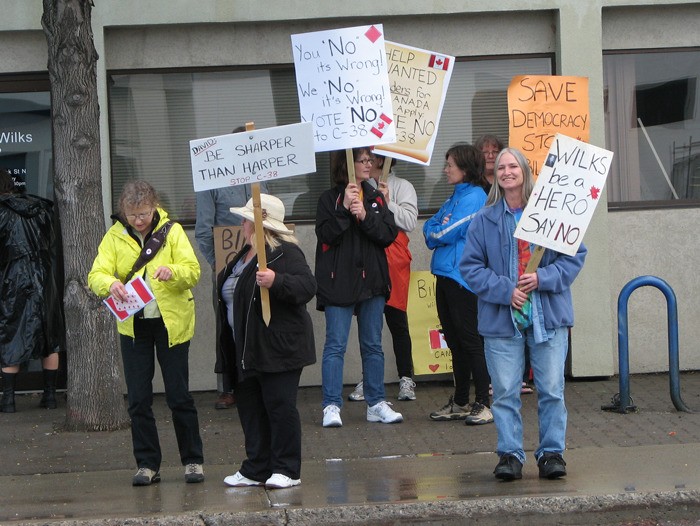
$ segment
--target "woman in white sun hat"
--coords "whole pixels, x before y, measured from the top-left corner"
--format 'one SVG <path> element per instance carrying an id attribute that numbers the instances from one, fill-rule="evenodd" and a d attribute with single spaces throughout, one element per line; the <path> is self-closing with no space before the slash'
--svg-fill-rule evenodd
<path id="1" fill-rule="evenodd" d="M 285 205 L 276 197 L 262 193 L 261 198 L 267 269 L 259 270 L 255 242 L 255 224 L 252 198 L 244 207 L 230 208 L 231 212 L 243 218 L 242 227 L 246 245 L 218 276 L 217 287 L 222 326 L 231 329 L 222 331 L 220 342 L 227 370 L 233 379 L 238 411 L 245 438 L 246 458 L 236 473 L 224 479 L 225 484 L 235 487 L 264 486 L 271 488 L 287 488 L 300 484 L 301 454 L 301 424 L 296 404 L 299 381 L 303 367 L 316 362 L 312 322 L 305 305 L 316 294 L 316 281 L 292 231 L 284 225 Z M 260 293 L 262 288 L 268 289 L 271 317 L 268 327 L 262 317 Z"/>

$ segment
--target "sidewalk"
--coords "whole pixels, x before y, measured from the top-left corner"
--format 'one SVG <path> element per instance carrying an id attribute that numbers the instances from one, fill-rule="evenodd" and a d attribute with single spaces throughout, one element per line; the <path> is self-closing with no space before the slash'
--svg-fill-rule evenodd
<path id="1" fill-rule="evenodd" d="M 269 491 L 259 488 L 235 489 L 223 486 L 222 478 L 236 471 L 243 456 L 242 435 L 235 409 L 214 411 L 215 392 L 195 393 L 205 447 L 205 483 L 185 485 L 168 411 L 162 396 L 157 396 L 155 406 L 164 454 L 161 483 L 141 489 L 130 485 L 135 468 L 131 452 L 130 432 L 68 433 L 59 431 L 64 415 L 64 402 L 56 412 L 38 409 L 39 395 L 19 396 L 16 414 L 0 414 L 2 473 L 0 480 L 0 524 L 105 525 L 128 524 L 460 524 L 469 517 L 481 524 L 502 524 L 506 514 L 516 514 L 523 524 L 622 524 L 623 517 L 659 515 L 665 518 L 700 518 L 700 413 L 677 413 L 670 399 L 668 375 L 644 375 L 631 378 L 631 393 L 639 412 L 625 415 L 600 410 L 619 390 L 618 379 L 568 382 L 566 392 L 569 415 L 568 449 L 565 455 L 569 476 L 557 481 L 540 480 L 531 454 L 537 439 L 536 395 L 523 395 L 525 447 L 529 455 L 522 480 L 503 484 L 494 478 L 496 426 L 466 426 L 461 422 L 431 422 L 426 415 L 445 403 L 451 391 L 449 383 L 418 383 L 416 402 L 394 402 L 394 408 L 404 414 L 405 422 L 397 425 L 367 424 L 364 403 L 346 403 L 342 412 L 344 427 L 335 429 L 321 428 L 320 388 L 302 388 L 299 399 L 303 430 L 303 455 L 302 486 L 286 490 Z M 681 396 L 688 407 L 700 411 L 700 373 L 681 374 Z M 388 384 L 387 399 L 395 400 L 398 385 Z"/>

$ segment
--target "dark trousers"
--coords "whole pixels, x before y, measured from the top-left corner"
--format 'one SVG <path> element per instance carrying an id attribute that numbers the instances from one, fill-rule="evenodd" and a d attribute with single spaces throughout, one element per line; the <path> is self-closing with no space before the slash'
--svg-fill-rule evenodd
<path id="1" fill-rule="evenodd" d="M 412 342 L 410 337 L 407 313 L 399 309 L 385 305 L 384 312 L 386 323 L 392 336 L 393 349 L 399 378 L 404 377 L 412 378 L 413 374 L 412 353 Z"/>
<path id="2" fill-rule="evenodd" d="M 235 389 L 239 416 L 245 439 L 246 458 L 243 462 L 239 471 L 246 477 L 263 483 L 274 473 L 279 473 L 294 479 L 300 479 L 301 461 L 301 426 L 299 414 L 296 405 L 298 388 L 302 369 L 277 373 L 262 373 L 238 382 Z"/>
<path id="3" fill-rule="evenodd" d="M 218 344 L 222 330 L 230 330 L 230 327 L 221 327 L 221 320 L 219 314 L 219 292 L 217 286 L 217 276 L 216 271 L 212 268 L 212 296 L 215 321 L 215 336 L 216 340 L 215 349 L 215 366 L 214 371 L 217 375 L 217 390 L 223 393 L 232 393 L 233 389 L 231 377 L 225 368 Z"/>
<path id="4" fill-rule="evenodd" d="M 189 374 L 188 363 L 189 341 L 169 348 L 167 330 L 161 318 L 146 319 L 134 318 L 135 339 L 120 334 L 121 348 L 128 394 L 128 410 L 131 420 L 132 443 L 137 466 L 157 470 L 160 466 L 162 458 L 155 418 L 152 411 L 153 395 L 152 381 L 154 376 L 156 357 L 161 368 L 167 404 L 171 411 L 181 461 L 183 465 L 191 463 L 203 464 L 203 448 L 199 430 L 198 417 L 194 402 L 189 390 Z"/>
<path id="5" fill-rule="evenodd" d="M 475 387 L 475 400 L 484 405 L 489 406 L 489 387 L 490 379 L 484 353 L 483 339 L 478 332 L 477 309 L 477 296 L 454 280 L 437 275 L 436 286 L 436 305 L 446 342 L 451 351 L 455 386 L 454 402 L 460 405 L 465 405 L 469 400 L 470 374 L 473 378 Z"/>

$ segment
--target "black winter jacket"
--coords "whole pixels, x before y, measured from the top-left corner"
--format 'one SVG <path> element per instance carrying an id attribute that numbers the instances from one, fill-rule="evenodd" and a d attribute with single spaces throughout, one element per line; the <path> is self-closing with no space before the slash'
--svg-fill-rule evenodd
<path id="1" fill-rule="evenodd" d="M 64 331 L 62 296 L 59 287 L 60 269 L 60 259 L 57 254 L 58 243 L 53 222 L 53 204 L 48 200 L 27 194 L 2 194 L 0 199 L 0 361 L 3 367 L 22 364 L 34 358 L 43 358 L 64 348 Z"/>
<path id="2" fill-rule="evenodd" d="M 362 186 L 364 207 L 367 213 L 364 221 L 358 221 L 343 205 L 345 185 L 339 185 L 324 192 L 319 198 L 315 228 L 317 239 L 315 274 L 318 283 L 317 310 L 324 310 L 325 306 L 347 306 L 380 295 L 389 298 L 391 287 L 385 250 L 395 239 L 398 233 L 393 214 L 388 208 L 381 193 L 364 180 Z"/>
<path id="3" fill-rule="evenodd" d="M 269 327 L 264 324 L 260 302 L 260 287 L 256 284 L 257 256 L 252 259 L 242 272 L 234 291 L 234 322 L 236 341 L 228 324 L 226 303 L 221 298 L 222 286 L 231 273 L 237 261 L 248 253 L 251 247 L 247 244 L 217 277 L 217 285 L 221 331 L 219 342 L 225 370 L 235 382 L 257 372 L 272 373 L 299 369 L 316 362 L 313 326 L 306 305 L 316 294 L 316 281 L 299 246 L 284 240 L 280 246 L 272 250 L 267 247 L 267 267 L 275 272 L 275 279 L 269 291 L 271 317 Z"/>

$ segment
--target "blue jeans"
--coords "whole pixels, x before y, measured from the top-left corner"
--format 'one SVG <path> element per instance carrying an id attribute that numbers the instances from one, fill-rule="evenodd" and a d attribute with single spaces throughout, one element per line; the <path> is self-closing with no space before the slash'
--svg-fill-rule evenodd
<path id="1" fill-rule="evenodd" d="M 353 313 L 357 314 L 358 333 L 362 363 L 365 401 L 371 406 L 385 400 L 384 381 L 384 356 L 382 346 L 383 312 L 386 299 L 382 296 L 376 296 L 350 306 L 325 306 L 326 336 L 322 361 L 322 381 L 323 407 L 330 405 L 342 406 L 343 370 L 344 360 Z"/>
<path id="2" fill-rule="evenodd" d="M 529 348 L 531 365 L 538 399 L 539 445 L 535 451 L 536 460 L 545 452 L 564 453 L 567 415 L 564 399 L 564 371 L 566 358 L 568 351 L 568 327 L 561 327 L 553 331 L 547 331 L 549 341 L 536 344 L 531 327 L 525 331 L 525 338 L 519 336 L 512 338 L 485 338 L 485 354 L 493 390 L 493 399 L 491 407 L 497 429 L 497 452 L 499 456 L 508 453 L 515 455 L 523 464 L 526 458 L 523 448 L 523 434 L 520 391 L 525 364 L 525 339 Z"/>

